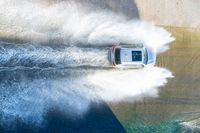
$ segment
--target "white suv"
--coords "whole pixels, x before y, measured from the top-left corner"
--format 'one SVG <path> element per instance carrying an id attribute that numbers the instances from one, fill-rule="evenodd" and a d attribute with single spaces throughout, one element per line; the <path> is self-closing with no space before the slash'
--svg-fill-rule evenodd
<path id="1" fill-rule="evenodd" d="M 121 43 L 118 45 L 114 45 L 111 49 L 111 51 L 110 60 L 113 67 L 125 67 L 136 68 L 140 68 L 149 65 L 153 66 L 155 64 L 156 60 L 156 54 L 149 48 L 144 47 L 144 45 L 142 44 L 131 44 L 131 45 Z"/>

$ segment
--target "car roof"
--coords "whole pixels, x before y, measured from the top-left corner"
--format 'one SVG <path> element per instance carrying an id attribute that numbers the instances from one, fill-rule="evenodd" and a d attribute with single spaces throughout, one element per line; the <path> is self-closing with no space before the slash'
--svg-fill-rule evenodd
<path id="1" fill-rule="evenodd" d="M 138 49 L 134 48 L 121 48 L 120 53 L 121 64 L 142 64 L 143 62 L 143 55 L 142 57 L 143 53 L 143 49 L 139 48 L 141 49 L 136 48 Z M 132 53 L 133 51 L 137 52 L 137 54 L 141 54 L 141 58 L 140 55 L 137 56 L 139 56 L 139 60 L 135 61 L 133 61 L 132 57 Z"/>
<path id="2" fill-rule="evenodd" d="M 120 52 L 121 50 L 120 55 L 121 53 L 120 58 L 123 57 L 124 57 L 125 54 L 125 53 L 129 51 L 129 52 L 137 50 L 144 52 L 141 54 L 147 53 L 148 55 L 148 60 L 147 64 L 152 64 L 154 65 L 156 61 L 156 55 L 152 49 L 148 47 L 146 47 L 141 43 L 135 44 L 121 43 L 115 47 L 121 49 Z M 130 56 L 130 52 L 129 54 L 129 58 L 128 56 L 126 61 L 125 59 L 123 60 L 122 58 L 121 63 L 121 65 L 143 65 L 144 63 L 144 61 L 146 57 L 142 56 L 142 61 L 134 62 L 132 61 L 132 57 Z M 124 55 L 122 55 L 123 53 Z"/>

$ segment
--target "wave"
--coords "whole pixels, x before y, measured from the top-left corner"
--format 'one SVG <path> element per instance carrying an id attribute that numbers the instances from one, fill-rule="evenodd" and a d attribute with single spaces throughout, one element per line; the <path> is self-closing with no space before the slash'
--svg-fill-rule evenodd
<path id="1" fill-rule="evenodd" d="M 108 59 L 108 51 L 110 46 L 120 42 L 129 43 L 143 43 L 145 46 L 150 47 L 158 54 L 167 50 L 170 42 L 174 40 L 170 33 L 161 28 L 148 23 L 137 20 L 129 20 L 123 16 L 110 11 L 101 9 L 95 11 L 71 1 L 54 2 L 53 4 L 46 4 L 37 0 L 33 1 L 21 0 L 0 0 L 0 37 L 2 41 L 0 43 L 0 79 L 0 120 L 7 121 L 15 119 L 20 119 L 26 122 L 42 123 L 44 114 L 51 108 L 57 108 L 70 115 L 78 117 L 86 112 L 90 106 L 90 102 L 111 101 L 109 102 L 133 101 L 147 97 L 154 97 L 158 96 L 159 88 L 167 83 L 167 78 L 173 78 L 172 73 L 167 69 L 156 67 L 150 67 L 138 70 L 124 69 L 110 69 L 110 65 Z"/>

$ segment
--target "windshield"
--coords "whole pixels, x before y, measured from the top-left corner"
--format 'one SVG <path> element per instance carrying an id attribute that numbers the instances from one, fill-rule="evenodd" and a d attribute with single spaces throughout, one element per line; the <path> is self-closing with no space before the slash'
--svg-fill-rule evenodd
<path id="1" fill-rule="evenodd" d="M 115 63 L 117 64 L 121 64 L 120 55 L 120 48 L 116 48 L 115 51 Z"/>
<path id="2" fill-rule="evenodd" d="M 147 64 L 148 62 L 148 53 L 146 48 L 145 47 L 144 56 L 144 62 L 142 63 Z"/>
<path id="3" fill-rule="evenodd" d="M 155 63 L 155 53 L 152 53 L 154 52 L 150 49 L 148 49 L 148 61 L 147 62 L 148 64 Z"/>

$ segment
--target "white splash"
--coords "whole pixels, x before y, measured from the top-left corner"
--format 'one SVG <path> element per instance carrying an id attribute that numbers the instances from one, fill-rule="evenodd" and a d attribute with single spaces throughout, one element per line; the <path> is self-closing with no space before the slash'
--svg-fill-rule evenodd
<path id="1" fill-rule="evenodd" d="M 138 70 L 118 70 L 114 71 L 98 72 L 88 77 L 89 81 L 96 85 L 96 91 L 99 96 L 103 99 L 109 101 L 117 102 L 120 101 L 131 101 L 138 100 L 144 97 L 154 97 L 158 96 L 159 89 L 157 89 L 161 86 L 165 85 L 167 82 L 167 78 L 171 78 L 173 77 L 170 71 L 162 68 L 156 67 L 148 67 L 150 68 L 146 68 Z"/>
<path id="2" fill-rule="evenodd" d="M 42 4 L 39 2 L 33 2 L 22 0 L 1 0 L 0 7 L 0 25 L 1 29 L 0 30 L 1 36 L 6 37 L 10 37 L 22 39 L 28 39 L 36 41 L 47 41 L 56 39 L 61 40 L 68 45 L 73 45 L 78 42 L 80 42 L 84 45 L 88 45 L 88 43 L 94 45 L 101 45 L 117 43 L 122 42 L 126 42 L 130 43 L 141 42 L 150 47 L 154 48 L 158 53 L 166 50 L 168 43 L 174 40 L 170 33 L 162 28 L 156 27 L 150 24 L 136 20 L 128 20 L 124 17 L 108 11 L 94 12 L 89 12 L 83 7 L 73 2 L 62 2 L 54 4 L 48 5 Z"/>
<path id="3" fill-rule="evenodd" d="M 100 11 L 92 12 L 78 4 L 71 2 L 57 2 L 53 4 L 45 4 L 39 1 L 13 0 L 0 0 L 0 38 L 15 39 L 29 41 L 34 44 L 44 42 L 53 42 L 58 46 L 60 42 L 70 47 L 67 48 L 73 51 L 61 53 L 65 51 L 57 51 L 58 57 L 53 49 L 40 49 L 36 51 L 30 51 L 26 53 L 27 49 L 13 52 L 20 56 L 17 60 L 21 60 L 25 58 L 32 59 L 37 63 L 37 61 L 43 62 L 47 61 L 55 63 L 53 64 L 59 63 L 66 57 L 70 57 L 70 60 L 74 61 L 72 66 L 77 66 L 82 65 L 82 59 L 86 65 L 90 65 L 94 55 L 101 57 L 94 60 L 94 62 L 99 64 L 96 66 L 101 66 L 102 59 L 106 60 L 105 50 L 97 49 L 97 51 L 88 51 L 80 50 L 75 46 L 80 45 L 85 45 L 102 46 L 119 42 L 134 43 L 142 42 L 147 46 L 153 48 L 158 53 L 163 52 L 168 48 L 168 44 L 175 39 L 170 34 L 162 28 L 137 20 L 128 20 L 124 17 L 109 11 Z M 85 78 L 79 79 L 67 80 L 64 82 L 51 82 L 44 80 L 39 81 L 35 80 L 34 84 L 31 83 L 32 81 L 23 82 L 12 87 L 20 89 L 20 91 L 15 95 L 9 96 L 10 100 L 5 100 L 2 94 L 0 109 L 1 114 L 5 114 L 12 117 L 18 117 L 26 121 L 28 120 L 35 119 L 32 121 L 41 121 L 44 113 L 52 106 L 56 105 L 63 110 L 71 109 L 73 110 L 66 112 L 76 112 L 77 115 L 86 111 L 91 101 L 95 101 L 102 100 L 115 102 L 122 101 L 133 101 L 148 96 L 153 97 L 158 96 L 159 87 L 165 85 L 167 82 L 167 78 L 173 77 L 170 71 L 163 68 L 155 67 L 151 67 L 139 70 L 98 70 L 92 73 L 88 69 L 88 74 L 80 72 L 77 77 L 81 76 Z M 44 85 L 46 82 L 50 86 L 40 89 L 34 89 Z M 33 102 L 34 107 L 29 106 Z M 24 53 L 17 53 L 22 51 Z M 69 52 L 72 56 L 68 55 Z"/>

